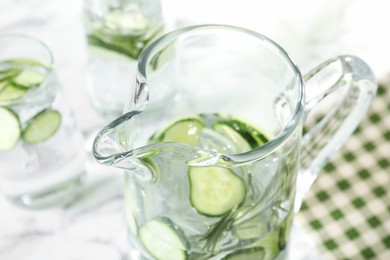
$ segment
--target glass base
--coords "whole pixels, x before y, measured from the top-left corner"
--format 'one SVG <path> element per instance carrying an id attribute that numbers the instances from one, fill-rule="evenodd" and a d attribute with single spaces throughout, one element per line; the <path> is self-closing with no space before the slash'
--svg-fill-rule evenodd
<path id="1" fill-rule="evenodd" d="M 73 201 L 82 190 L 82 188 L 86 174 L 87 173 L 83 172 L 75 178 L 68 180 L 67 182 L 61 183 L 48 189 L 30 194 L 25 194 L 20 196 L 12 197 L 8 197 L 9 200 L 21 207 L 31 209 L 42 209 L 57 206 L 62 206 L 67 204 Z"/>

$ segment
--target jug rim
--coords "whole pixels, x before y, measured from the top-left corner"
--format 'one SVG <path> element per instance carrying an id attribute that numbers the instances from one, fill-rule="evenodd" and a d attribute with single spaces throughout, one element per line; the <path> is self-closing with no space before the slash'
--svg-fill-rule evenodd
<path id="1" fill-rule="evenodd" d="M 47 64 L 45 63 L 49 68 L 52 68 L 54 65 L 54 58 L 52 52 L 47 44 L 40 39 L 30 35 L 22 33 L 4 33 L 0 34 L 0 40 L 7 40 L 8 37 L 9 39 L 26 40 L 35 43 L 43 49 L 46 53 L 48 57 L 48 61 Z"/>
<path id="2" fill-rule="evenodd" d="M 297 100 L 295 110 L 291 119 L 279 133 L 277 134 L 265 144 L 244 153 L 236 154 L 222 155 L 225 159 L 225 161 L 240 162 L 250 161 L 256 159 L 262 158 L 273 152 L 285 142 L 299 126 L 303 118 L 304 113 L 305 96 L 303 78 L 301 72 L 296 64 L 282 47 L 272 40 L 265 36 L 255 31 L 236 26 L 220 24 L 201 24 L 180 28 L 170 32 L 160 37 L 145 48 L 138 61 L 138 67 L 137 76 L 138 80 L 148 82 L 146 69 L 150 59 L 159 49 L 159 47 L 168 43 L 183 35 L 194 31 L 212 29 L 240 31 L 256 37 L 274 51 L 278 53 L 284 60 L 293 73 L 293 79 L 298 86 L 297 89 Z"/>

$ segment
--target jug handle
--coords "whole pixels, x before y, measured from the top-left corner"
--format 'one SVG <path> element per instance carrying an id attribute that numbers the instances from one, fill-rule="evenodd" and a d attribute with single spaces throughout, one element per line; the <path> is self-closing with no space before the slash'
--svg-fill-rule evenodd
<path id="1" fill-rule="evenodd" d="M 328 160 L 330 156 L 340 148 L 354 131 L 365 115 L 372 100 L 376 93 L 377 85 L 373 73 L 367 64 L 358 57 L 345 55 L 333 58 L 321 64 L 310 71 L 304 77 L 304 81 L 306 94 L 305 115 L 305 121 L 307 124 L 308 118 L 313 117 L 312 112 L 321 103 L 329 101 L 336 102 L 321 120 L 312 127 L 303 137 L 301 145 L 300 163 L 300 167 L 297 178 L 297 186 L 295 202 L 295 212 L 299 211 L 303 199 L 317 177 L 321 168 Z"/>

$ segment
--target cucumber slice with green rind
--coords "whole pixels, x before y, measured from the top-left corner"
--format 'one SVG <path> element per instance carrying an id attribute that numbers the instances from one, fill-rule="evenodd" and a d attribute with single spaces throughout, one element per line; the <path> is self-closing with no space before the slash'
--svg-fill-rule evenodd
<path id="1" fill-rule="evenodd" d="M 23 70 L 19 69 L 16 69 L 16 68 L 14 69 L 9 69 L 0 71 L 0 81 L 4 81 L 16 76 Z"/>
<path id="2" fill-rule="evenodd" d="M 35 70 L 29 69 L 25 69 L 18 74 L 18 75 L 13 78 L 12 82 L 16 85 L 20 86 L 21 87 L 29 88 L 39 86 L 43 82 L 45 78 L 44 74 Z"/>
<path id="3" fill-rule="evenodd" d="M 241 240 L 252 240 L 256 239 L 256 241 L 260 235 L 268 233 L 268 229 L 266 224 L 262 218 L 262 216 L 258 216 L 251 219 L 247 220 L 242 223 L 234 225 L 233 230 L 236 236 Z"/>
<path id="4" fill-rule="evenodd" d="M 1 92 L 8 84 L 6 81 L 4 82 L 0 82 L 0 94 Z"/>
<path id="5" fill-rule="evenodd" d="M 199 134 L 202 128 L 206 127 L 201 121 L 195 118 L 187 118 L 175 122 L 162 131 L 151 137 L 151 142 L 177 142 L 194 146 L 197 145 L 199 138 Z"/>
<path id="6" fill-rule="evenodd" d="M 262 145 L 268 142 L 270 140 L 266 136 L 251 126 L 239 120 L 232 118 L 228 118 L 228 119 L 218 122 L 218 124 L 224 124 L 230 127 L 235 130 L 238 134 L 242 136 L 251 147 L 253 149 Z"/>
<path id="7" fill-rule="evenodd" d="M 178 228 L 169 218 L 163 217 L 159 217 L 161 218 L 151 220 L 147 222 L 140 228 L 139 233 L 140 238 L 144 246 L 152 256 L 159 260 L 185 260 L 187 257 L 186 251 L 187 247 L 187 243 L 183 231 Z"/>
<path id="8" fill-rule="evenodd" d="M 58 111 L 50 109 L 46 109 L 37 114 L 33 118 L 29 120 L 26 127 L 23 132 L 22 137 L 25 143 L 31 144 L 35 144 L 40 143 L 48 139 L 54 135 L 60 127 L 61 123 L 61 115 Z"/>
<path id="9" fill-rule="evenodd" d="M 263 238 L 260 241 L 256 242 L 256 246 L 258 246 L 264 248 L 266 253 L 265 259 L 270 260 L 274 259 L 279 253 L 281 249 L 279 245 L 279 242 L 280 234 L 279 230 L 274 230 L 267 235 Z"/>
<path id="10" fill-rule="evenodd" d="M 223 260 L 263 260 L 265 256 L 265 249 L 261 247 L 255 247 L 253 248 L 247 248 L 239 250 L 224 257 Z"/>
<path id="11" fill-rule="evenodd" d="M 225 124 L 217 123 L 213 125 L 213 129 L 226 137 L 230 140 L 235 144 L 237 148 L 239 153 L 244 152 L 250 151 L 252 148 L 250 144 L 234 129 L 230 126 Z"/>
<path id="12" fill-rule="evenodd" d="M 208 216 L 220 216 L 239 206 L 244 201 L 246 194 L 246 187 L 243 179 L 229 169 L 220 167 L 190 167 L 189 171 L 190 185 L 190 198 L 192 206 L 201 214 Z"/>
<path id="13" fill-rule="evenodd" d="M 0 102 L 5 101 L 14 101 L 20 99 L 22 96 L 26 94 L 27 90 L 28 89 L 18 87 L 11 84 L 6 84 L 8 85 L 4 86 L 0 92 Z"/>
<path id="14" fill-rule="evenodd" d="M 0 151 L 5 151 L 10 150 L 15 147 L 15 146 L 19 140 L 21 135 L 21 126 L 19 118 L 17 114 L 12 110 L 7 108 L 1 107 L 0 108 Z"/>
<path id="15" fill-rule="evenodd" d="M 41 62 L 34 59 L 28 58 L 18 57 L 20 58 L 15 58 L 4 60 L 0 62 L 0 65 L 9 66 L 14 66 L 12 67 L 19 66 L 17 67 L 26 66 L 33 66 L 42 67 L 48 69 L 49 67 L 49 66 Z"/>

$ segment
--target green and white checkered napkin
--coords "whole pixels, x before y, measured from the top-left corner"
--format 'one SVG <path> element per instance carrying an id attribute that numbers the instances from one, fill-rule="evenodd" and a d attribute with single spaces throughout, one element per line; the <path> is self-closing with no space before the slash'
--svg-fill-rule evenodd
<path id="1" fill-rule="evenodd" d="M 307 195 L 297 218 L 315 239 L 316 244 L 325 259 L 371 259 L 390 260 L 390 83 L 380 85 L 376 96 L 366 118 L 340 151 L 331 158 L 331 162 L 327 164 Z"/>

